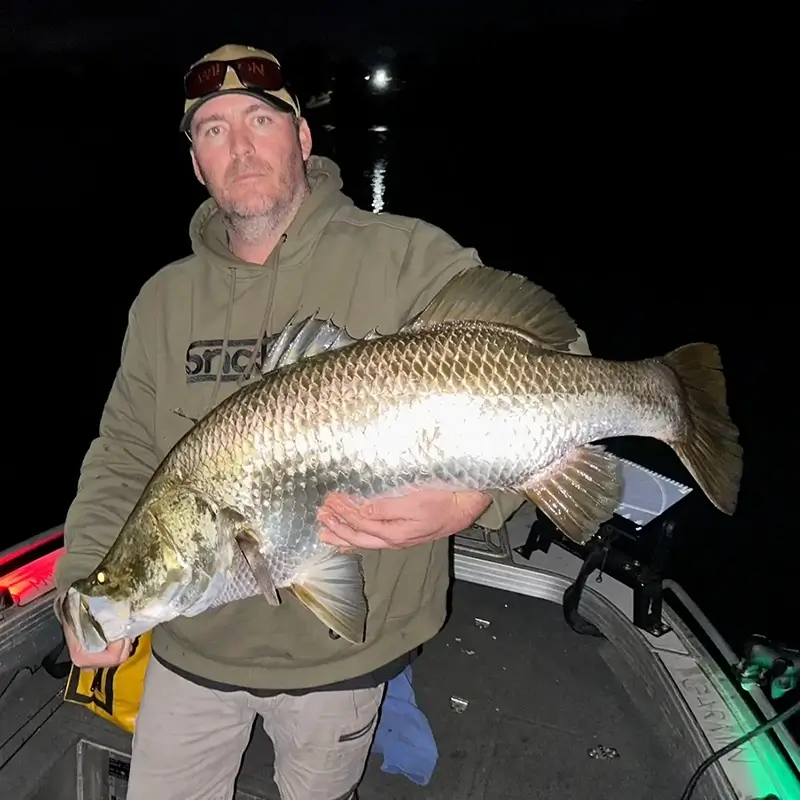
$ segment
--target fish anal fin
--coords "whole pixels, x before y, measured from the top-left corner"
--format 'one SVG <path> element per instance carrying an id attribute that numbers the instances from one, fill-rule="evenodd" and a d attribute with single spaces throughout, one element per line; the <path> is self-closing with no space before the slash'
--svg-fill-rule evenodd
<path id="1" fill-rule="evenodd" d="M 611 518 L 621 499 L 621 469 L 618 459 L 600 446 L 586 445 L 576 448 L 549 467 L 532 482 L 523 487 L 523 492 L 567 537 L 580 544 L 585 544 L 599 529 L 602 524 Z"/>
<path id="2" fill-rule="evenodd" d="M 368 609 L 360 557 L 356 555 L 337 553 L 311 566 L 307 571 L 294 581 L 290 588 L 295 597 L 304 605 L 326 626 L 337 635 L 353 644 L 362 644 L 365 640 Z"/>
<path id="3" fill-rule="evenodd" d="M 565 351 L 579 338 L 576 324 L 552 294 L 523 276 L 484 266 L 469 268 L 452 278 L 417 316 L 403 327 L 403 331 L 419 331 L 438 324 L 460 321 L 472 321 L 507 325 L 524 331 L 539 345 L 546 348 Z"/>
<path id="4" fill-rule="evenodd" d="M 219 524 L 223 527 L 223 531 L 235 541 L 244 559 L 248 565 L 262 593 L 269 605 L 274 606 L 280 605 L 280 599 L 271 576 L 269 565 L 260 550 L 258 537 L 246 524 L 244 517 L 234 510 L 228 509 L 222 509 L 218 516 Z"/>

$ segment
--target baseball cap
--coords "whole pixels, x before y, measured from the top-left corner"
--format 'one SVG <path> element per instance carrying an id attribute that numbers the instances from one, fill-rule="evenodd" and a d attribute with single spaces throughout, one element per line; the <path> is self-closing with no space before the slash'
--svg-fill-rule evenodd
<path id="1" fill-rule="evenodd" d="M 184 77 L 185 104 L 183 117 L 180 124 L 180 131 L 187 132 L 194 114 L 204 102 L 222 94 L 234 92 L 249 95 L 265 101 L 280 110 L 300 116 L 300 108 L 298 98 L 290 92 L 283 77 L 280 64 L 276 56 L 267 51 L 244 45 L 226 44 L 203 57 L 192 65 Z"/>

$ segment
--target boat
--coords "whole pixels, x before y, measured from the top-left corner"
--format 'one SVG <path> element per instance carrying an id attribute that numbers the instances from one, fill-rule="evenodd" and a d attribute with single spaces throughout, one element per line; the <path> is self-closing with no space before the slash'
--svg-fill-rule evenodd
<path id="1" fill-rule="evenodd" d="M 314 109 L 328 106 L 332 102 L 333 90 L 329 90 L 311 96 L 304 104 L 304 109 Z"/>
<path id="2" fill-rule="evenodd" d="M 499 533 L 473 528 L 454 538 L 452 610 L 443 629 L 413 663 L 413 688 L 435 737 L 439 763 L 426 786 L 384 770 L 380 754 L 370 756 L 359 799 L 502 800 L 799 800 L 800 756 L 785 721 L 800 703 L 778 714 L 773 699 L 796 688 L 800 653 L 756 636 L 738 656 L 679 584 L 662 577 L 659 570 L 691 490 L 624 459 L 626 493 L 616 515 L 586 547 L 566 540 L 526 502 Z M 0 797 L 21 800 L 125 800 L 131 736 L 78 703 L 65 701 L 65 669 L 54 670 L 52 658 L 64 642 L 53 612 L 53 569 L 63 550 L 63 529 L 54 527 L 0 554 Z M 269 741 L 257 724 L 237 778 L 236 800 L 277 800 Z M 628 554 L 622 540 L 656 539 L 648 564 Z M 647 504 L 648 491 L 659 500 Z"/>

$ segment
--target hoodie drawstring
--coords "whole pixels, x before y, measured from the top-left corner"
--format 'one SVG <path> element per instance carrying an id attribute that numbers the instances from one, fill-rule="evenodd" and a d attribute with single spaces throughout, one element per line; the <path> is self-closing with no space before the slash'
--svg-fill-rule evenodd
<path id="1" fill-rule="evenodd" d="M 236 267 L 231 267 L 231 279 L 225 319 L 222 347 L 215 377 L 215 383 L 211 398 L 205 410 L 207 412 L 216 406 L 216 401 L 221 385 L 221 379 L 228 346 L 233 307 L 235 298 L 237 275 Z"/>
<path id="2" fill-rule="evenodd" d="M 276 286 L 280 250 L 287 237 L 284 232 L 269 259 L 273 264 L 272 270 L 269 276 L 269 282 L 267 298 L 260 328 L 260 332 L 245 369 L 237 381 L 238 386 L 243 385 L 249 378 L 255 365 L 257 357 L 271 326 L 271 317 L 274 304 L 274 298 Z"/>

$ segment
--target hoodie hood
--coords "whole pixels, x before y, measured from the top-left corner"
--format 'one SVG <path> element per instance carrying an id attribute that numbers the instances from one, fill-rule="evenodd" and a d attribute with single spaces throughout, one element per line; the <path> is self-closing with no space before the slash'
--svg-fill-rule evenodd
<path id="1" fill-rule="evenodd" d="M 352 205 L 352 200 L 342 192 L 343 183 L 338 165 L 327 157 L 311 156 L 307 163 L 307 174 L 311 192 L 301 206 L 281 240 L 278 265 L 282 269 L 298 265 L 308 258 L 318 237 L 338 209 L 345 205 Z M 261 277 L 265 271 L 262 265 L 254 265 L 241 260 L 230 251 L 225 227 L 221 212 L 213 197 L 203 202 L 192 217 L 189 231 L 193 250 L 195 254 L 215 267 L 228 273 L 235 268 L 238 280 Z"/>
<path id="2" fill-rule="evenodd" d="M 228 293 L 222 351 L 226 353 L 230 335 L 237 285 L 243 282 L 258 280 L 267 280 L 262 322 L 257 343 L 253 349 L 248 363 L 239 380 L 240 385 L 249 380 L 253 373 L 257 357 L 271 324 L 277 274 L 278 270 L 288 269 L 301 264 L 311 257 L 317 241 L 325 227 L 340 207 L 353 203 L 342 191 L 342 182 L 339 167 L 331 160 L 323 157 L 311 156 L 307 163 L 307 175 L 310 186 L 310 193 L 264 265 L 251 264 L 238 258 L 229 250 L 227 234 L 219 207 L 212 197 L 204 202 L 195 213 L 190 224 L 190 235 L 194 253 L 214 270 L 219 270 L 228 284 Z M 206 411 L 214 407 L 220 392 L 223 360 L 219 359 L 214 389 Z"/>

